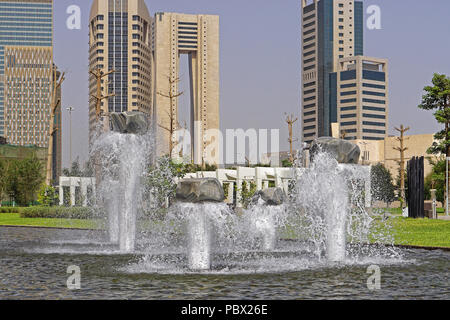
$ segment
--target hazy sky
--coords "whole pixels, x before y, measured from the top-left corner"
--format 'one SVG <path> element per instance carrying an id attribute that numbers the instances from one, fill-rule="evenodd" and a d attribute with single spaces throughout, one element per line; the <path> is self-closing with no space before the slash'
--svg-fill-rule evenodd
<path id="1" fill-rule="evenodd" d="M 151 15 L 160 11 L 196 14 L 216 14 L 220 16 L 220 45 L 221 89 L 220 93 L 221 129 L 248 128 L 280 129 L 281 149 L 288 150 L 287 131 L 284 113 L 292 113 L 300 117 L 300 88 L 301 84 L 300 69 L 300 41 L 301 37 L 300 16 L 300 0 L 146 0 Z M 377 5 L 381 8 L 382 30 L 364 30 L 364 55 L 390 59 L 390 114 L 389 133 L 394 134 L 394 127 L 403 124 L 411 126 L 410 134 L 432 133 L 439 129 L 431 113 L 419 110 L 417 106 L 420 102 L 423 87 L 429 84 L 434 72 L 450 74 L 450 23 L 448 17 L 450 10 L 450 1 L 446 0 L 364 0 L 364 6 Z M 55 5 L 55 32 L 54 43 L 56 64 L 67 74 L 63 89 L 63 165 L 69 166 L 69 117 L 66 108 L 72 105 L 75 109 L 73 116 L 73 159 L 78 155 L 83 162 L 88 157 L 88 18 L 92 0 L 56 0 Z M 82 30 L 70 30 L 66 28 L 66 7 L 76 4 L 82 8 Z M 296 135 L 300 137 L 299 121 L 295 127 Z"/>

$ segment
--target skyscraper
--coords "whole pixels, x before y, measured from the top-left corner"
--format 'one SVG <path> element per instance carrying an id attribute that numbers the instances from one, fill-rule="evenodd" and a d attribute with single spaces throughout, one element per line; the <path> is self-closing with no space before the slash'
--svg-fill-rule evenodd
<path id="1" fill-rule="evenodd" d="M 386 59 L 380 59 L 361 56 L 343 58 L 339 60 L 337 73 L 332 74 L 332 88 L 337 88 L 332 99 L 331 108 L 337 110 L 337 122 L 339 123 L 341 132 L 345 133 L 345 139 L 350 140 L 383 140 L 387 137 L 388 117 L 388 63 Z"/>
<path id="2" fill-rule="evenodd" d="M 89 67 L 91 72 L 101 70 L 97 75 L 90 73 L 89 83 L 90 93 L 90 137 L 95 130 L 98 115 L 96 111 L 97 104 L 101 99 L 101 108 L 104 114 L 111 112 L 140 111 L 147 114 L 154 124 L 157 134 L 157 155 L 171 154 L 177 138 L 175 132 L 179 124 L 178 101 L 177 95 L 180 66 L 180 56 L 184 54 L 189 56 L 191 115 L 190 127 L 192 160 L 196 163 L 219 163 L 219 137 L 211 134 L 214 129 L 219 129 L 219 17 L 211 15 L 193 15 L 174 13 L 157 13 L 154 17 L 150 16 L 144 0 L 94 0 L 91 10 L 89 34 Z M 99 91 L 98 80 L 109 72 L 113 72 L 101 79 Z"/>
<path id="3" fill-rule="evenodd" d="M 302 0 L 302 102 L 303 142 L 310 143 L 314 138 L 330 135 L 331 123 L 337 122 L 337 109 L 332 107 L 333 92 L 337 89 L 332 87 L 332 73 L 337 72 L 339 59 L 354 56 L 363 55 L 363 5 L 362 1 L 346 0 Z"/>
<path id="4" fill-rule="evenodd" d="M 101 101 L 101 108 L 104 113 L 113 112 L 140 111 L 151 115 L 152 109 L 152 80 L 151 35 L 151 24 L 152 20 L 144 0 L 94 0 L 90 11 L 89 42 L 89 70 L 94 71 L 99 69 L 105 74 L 110 71 L 115 71 L 101 80 L 101 95 L 113 94 L 115 95 Z M 97 82 L 95 77 L 90 73 L 89 84 L 90 99 L 89 108 L 89 120 L 91 137 L 96 123 L 96 109 L 97 99 L 93 98 L 97 93 Z"/>
<path id="5" fill-rule="evenodd" d="M 175 126 L 179 124 L 178 100 L 167 98 L 169 92 L 178 93 L 178 82 L 174 81 L 170 84 L 169 79 L 177 80 L 180 76 L 180 55 L 186 54 L 189 58 L 190 112 L 191 158 L 197 164 L 207 163 L 212 164 L 219 164 L 219 137 L 213 132 L 219 129 L 219 81 L 219 17 L 212 15 L 194 15 L 174 13 L 156 13 L 154 21 L 154 38 L 153 42 L 155 73 L 155 113 L 159 128 L 166 127 Z M 170 137 L 168 130 L 160 129 L 160 141 L 159 146 L 162 153 L 169 153 L 169 146 L 176 143 L 169 144 L 169 139 L 176 140 L 176 135 Z"/>
<path id="6" fill-rule="evenodd" d="M 4 136 L 11 145 L 34 145 L 44 148 L 48 148 L 49 124 L 51 117 L 50 107 L 52 94 L 53 74 L 53 0 L 0 0 L 0 136 Z M 55 118 L 57 131 L 55 142 L 56 149 L 53 170 L 57 174 L 61 164 L 61 118 L 59 109 Z"/>

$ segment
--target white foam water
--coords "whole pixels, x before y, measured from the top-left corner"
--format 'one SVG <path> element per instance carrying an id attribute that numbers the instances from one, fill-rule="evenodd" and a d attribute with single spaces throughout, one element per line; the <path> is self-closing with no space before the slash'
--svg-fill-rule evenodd
<path id="1" fill-rule="evenodd" d="M 121 252 L 132 252 L 135 250 L 136 231 L 136 219 L 138 207 L 141 201 L 143 187 L 141 185 L 141 178 L 145 175 L 146 165 L 150 159 L 152 148 L 151 146 L 152 138 L 150 134 L 141 135 L 127 134 L 121 134 L 114 132 L 107 132 L 99 135 L 94 144 L 92 150 L 92 156 L 96 162 L 99 174 L 98 193 L 100 196 L 100 202 L 103 203 L 108 215 L 108 225 L 110 241 L 118 244 Z"/>
<path id="2" fill-rule="evenodd" d="M 280 236 L 279 229 L 286 224 L 286 209 L 284 205 L 274 206 L 268 206 L 261 198 L 256 203 L 252 205 L 245 211 L 243 216 L 240 221 L 239 229 L 242 236 L 243 243 L 247 243 L 247 247 L 250 248 L 254 247 L 264 251 L 270 252 L 275 250 Z"/>
<path id="3" fill-rule="evenodd" d="M 189 270 L 209 270 L 211 267 L 211 259 L 213 252 L 221 247 L 226 246 L 223 241 L 227 241 L 232 234 L 230 227 L 233 225 L 232 220 L 234 220 L 231 212 L 226 204 L 220 203 L 204 202 L 206 203 L 179 203 L 173 207 L 169 219 L 175 219 L 184 224 L 185 234 L 185 241 Z"/>
<path id="4" fill-rule="evenodd" d="M 364 246 L 371 242 L 392 244 L 393 240 L 388 226 L 381 228 L 377 226 L 377 214 L 366 207 L 367 199 L 370 195 L 365 194 L 367 183 L 370 178 L 370 168 L 357 165 L 339 165 L 336 160 L 326 153 L 319 153 L 310 167 L 301 174 L 297 180 L 294 195 L 290 204 L 290 212 L 298 216 L 297 221 L 293 223 L 297 228 L 297 232 L 303 240 L 314 242 L 316 256 L 320 259 L 325 258 L 330 262 L 344 262 L 351 257 L 369 253 Z M 370 253 L 376 255 L 380 252 L 374 249 Z"/>

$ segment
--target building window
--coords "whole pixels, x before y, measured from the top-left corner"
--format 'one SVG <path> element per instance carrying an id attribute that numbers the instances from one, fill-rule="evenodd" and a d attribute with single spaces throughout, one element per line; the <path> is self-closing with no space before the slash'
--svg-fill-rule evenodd
<path id="1" fill-rule="evenodd" d="M 357 99 L 355 98 L 353 99 L 345 99 L 340 101 L 340 103 L 344 104 L 347 103 L 353 103 L 357 101 Z"/>
<path id="2" fill-rule="evenodd" d="M 381 130 L 367 129 L 363 129 L 364 134 L 365 133 L 380 134 L 386 134 L 386 131 L 385 130 Z"/>
<path id="3" fill-rule="evenodd" d="M 386 127 L 386 124 L 385 123 L 373 122 L 365 121 L 364 120 L 363 125 L 369 126 L 373 126 Z"/>
<path id="4" fill-rule="evenodd" d="M 384 115 L 368 114 L 364 113 L 363 116 L 363 117 L 367 118 L 382 119 L 386 119 L 386 116 Z"/>
<path id="5" fill-rule="evenodd" d="M 367 70 L 363 70 L 363 79 L 376 81 L 385 82 L 386 79 L 385 74 L 384 72 L 375 71 Z"/>
<path id="6" fill-rule="evenodd" d="M 363 106 L 363 110 L 371 111 L 382 112 L 386 112 L 386 109 L 384 108 L 373 107 L 367 106 Z"/>
<path id="7" fill-rule="evenodd" d="M 386 104 L 386 101 L 384 100 L 369 99 L 363 98 L 363 102 L 378 104 Z"/>
<path id="8" fill-rule="evenodd" d="M 367 83 L 363 83 L 364 88 L 365 87 L 379 89 L 386 89 L 386 86 L 384 85 L 371 84 Z"/>
<path id="9" fill-rule="evenodd" d="M 349 91 L 345 92 L 341 92 L 341 96 L 355 95 L 357 92 L 358 91 Z"/>
<path id="10" fill-rule="evenodd" d="M 377 92 L 367 91 L 363 91 L 363 94 L 367 95 L 371 95 L 375 96 L 384 97 L 386 96 L 386 94 L 382 92 Z"/>
<path id="11" fill-rule="evenodd" d="M 356 79 L 356 70 L 351 70 L 347 71 L 344 71 L 340 73 L 341 82 L 342 81 L 352 80 Z"/>

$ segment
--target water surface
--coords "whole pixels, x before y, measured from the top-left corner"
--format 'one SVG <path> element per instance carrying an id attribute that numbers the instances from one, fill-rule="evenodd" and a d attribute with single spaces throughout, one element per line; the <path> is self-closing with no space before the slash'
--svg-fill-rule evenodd
<path id="1" fill-rule="evenodd" d="M 213 256 L 213 271 L 197 273 L 188 270 L 186 258 L 182 251 L 165 254 L 140 253 L 123 255 L 117 252 L 114 246 L 107 244 L 105 233 L 91 231 L 19 228 L 0 228 L 0 299 L 450 299 L 450 253 L 442 251 L 410 250 L 401 250 L 401 258 L 373 259 L 350 261 L 343 265 L 328 265 L 303 252 L 295 251 L 295 243 L 286 244 L 275 253 L 243 253 L 237 254 L 223 253 Z M 381 290 L 371 292 L 367 287 L 367 267 L 377 263 L 381 269 Z M 66 284 L 68 276 L 67 267 L 77 265 L 81 270 L 81 290 L 68 290 Z"/>

